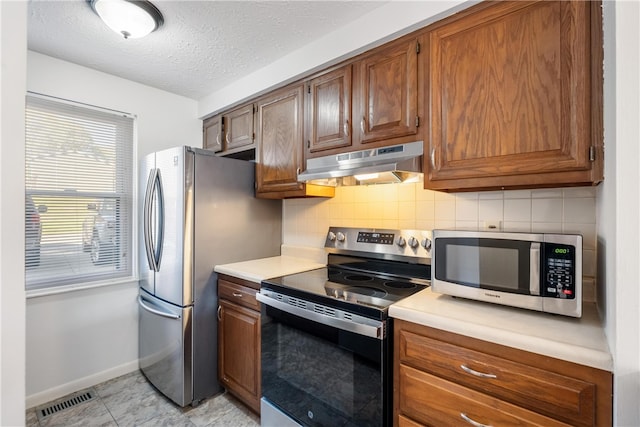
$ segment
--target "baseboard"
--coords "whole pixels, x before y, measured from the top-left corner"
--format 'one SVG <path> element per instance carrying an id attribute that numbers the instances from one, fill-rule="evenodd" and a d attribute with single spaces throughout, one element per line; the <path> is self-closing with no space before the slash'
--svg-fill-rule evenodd
<path id="1" fill-rule="evenodd" d="M 80 390 L 91 387 L 95 385 L 116 377 L 135 371 L 139 368 L 138 359 L 116 367 L 85 377 L 31 395 L 26 397 L 26 403 L 25 407 L 29 409 L 57 399 Z"/>

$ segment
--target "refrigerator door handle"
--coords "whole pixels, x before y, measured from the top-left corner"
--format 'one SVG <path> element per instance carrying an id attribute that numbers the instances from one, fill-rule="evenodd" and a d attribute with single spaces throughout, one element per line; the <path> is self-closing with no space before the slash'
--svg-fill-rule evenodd
<path id="1" fill-rule="evenodd" d="M 150 170 L 146 188 L 143 211 L 143 234 L 148 266 L 150 270 L 156 271 L 155 259 L 153 254 L 151 232 L 151 204 L 154 182 L 155 184 L 155 176 L 157 169 L 154 168 Z"/>
<path id="2" fill-rule="evenodd" d="M 149 306 L 144 303 L 144 299 L 139 294 L 138 298 L 138 302 L 140 307 L 147 311 L 160 316 L 168 318 L 177 320 L 181 318 L 181 316 L 155 309 Z"/>
<path id="3" fill-rule="evenodd" d="M 155 272 L 159 271 L 161 262 L 164 239 L 164 196 L 162 180 L 160 169 L 156 169 L 155 179 L 153 188 L 156 194 L 157 206 L 157 236 L 155 236 L 155 247 L 154 251 L 155 267 Z"/>

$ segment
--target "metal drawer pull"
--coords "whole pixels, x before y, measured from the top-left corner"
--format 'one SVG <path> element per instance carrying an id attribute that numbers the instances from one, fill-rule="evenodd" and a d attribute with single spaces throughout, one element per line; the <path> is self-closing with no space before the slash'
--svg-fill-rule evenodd
<path id="1" fill-rule="evenodd" d="M 475 427 L 493 427 L 490 425 L 479 423 L 475 421 L 470 418 L 465 414 L 464 413 L 460 413 L 461 418 L 467 422 Z"/>
<path id="2" fill-rule="evenodd" d="M 489 374 L 476 371 L 467 367 L 467 366 L 463 364 L 464 365 L 460 365 L 460 368 L 465 371 L 465 372 L 478 377 L 485 378 L 497 378 L 497 376 L 493 374 Z"/>
<path id="3" fill-rule="evenodd" d="M 240 297 L 240 299 L 243 295 L 244 294 L 240 293 L 233 292 L 233 296 L 236 297 Z"/>

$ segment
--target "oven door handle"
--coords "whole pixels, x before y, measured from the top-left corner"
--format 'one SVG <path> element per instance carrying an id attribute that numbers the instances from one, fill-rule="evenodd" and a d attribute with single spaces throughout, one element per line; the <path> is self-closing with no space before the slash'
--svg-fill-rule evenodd
<path id="1" fill-rule="evenodd" d="M 282 311 L 332 327 L 381 340 L 385 338 L 384 322 L 370 319 L 372 324 L 366 324 L 350 320 L 346 320 L 329 316 L 285 303 L 260 293 L 256 293 L 256 299 L 262 303 Z"/>

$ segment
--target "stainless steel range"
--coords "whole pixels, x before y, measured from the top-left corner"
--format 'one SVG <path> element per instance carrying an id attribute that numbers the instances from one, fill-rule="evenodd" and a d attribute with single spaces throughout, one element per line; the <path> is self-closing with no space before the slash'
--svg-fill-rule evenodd
<path id="1" fill-rule="evenodd" d="M 262 378 L 261 426 L 392 426 L 392 319 L 388 317 L 388 306 L 428 286 L 431 273 L 430 259 L 431 235 L 429 231 L 413 230 L 364 229 L 330 227 L 324 246 L 329 253 L 326 268 L 264 280 L 257 298 L 262 304 L 261 346 Z"/>

